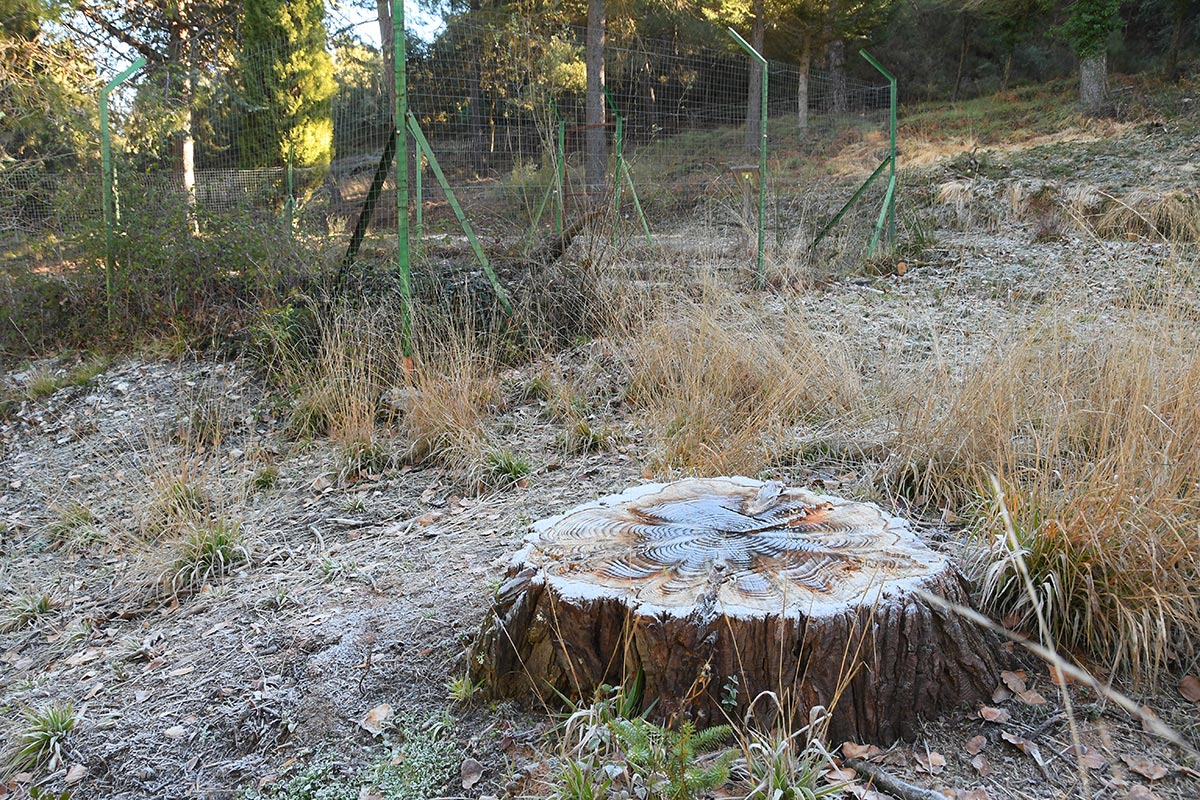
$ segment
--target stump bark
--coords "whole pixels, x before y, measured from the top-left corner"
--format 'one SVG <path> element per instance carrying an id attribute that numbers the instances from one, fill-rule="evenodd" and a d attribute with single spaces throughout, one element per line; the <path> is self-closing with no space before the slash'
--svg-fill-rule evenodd
<path id="1" fill-rule="evenodd" d="M 471 675 L 493 697 L 536 695 L 550 702 L 558 695 L 587 699 L 600 684 L 618 685 L 644 674 L 644 702 L 660 720 L 672 721 L 684 715 L 704 725 L 740 718 L 760 691 L 774 691 L 800 721 L 818 704 L 831 710 L 829 739 L 884 743 L 916 737 L 918 721 L 951 707 L 989 699 L 1004 661 L 995 637 L 913 592 L 919 588 L 957 604 L 969 604 L 966 584 L 947 558 L 925 546 L 902 520 L 871 505 L 743 478 L 714 478 L 641 486 L 536 523 L 524 546 L 514 557 L 471 653 Z"/>

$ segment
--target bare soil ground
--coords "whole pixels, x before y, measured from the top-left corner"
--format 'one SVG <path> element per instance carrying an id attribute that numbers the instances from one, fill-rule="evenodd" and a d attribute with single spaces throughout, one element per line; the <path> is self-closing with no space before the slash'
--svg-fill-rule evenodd
<path id="1" fill-rule="evenodd" d="M 536 469 L 524 482 L 476 497 L 441 469 L 408 466 L 348 475 L 337 450 L 323 440 L 295 441 L 283 432 L 284 405 L 248 363 L 199 357 L 121 360 L 88 382 L 24 404 L 0 429 L 0 588 L 10 601 L 22 592 L 48 593 L 55 607 L 33 624 L 0 634 L 1 729 L 7 739 L 23 728 L 22 708 L 70 700 L 79 720 L 51 773 L 14 775 L 0 794 L 25 794 L 34 783 L 81 798 L 224 797 L 277 784 L 306 765 L 327 758 L 345 783 L 390 751 L 360 724 L 369 711 L 387 703 L 399 717 L 424 721 L 448 713 L 457 760 L 476 759 L 483 779 L 463 790 L 456 774 L 438 797 L 545 797 L 554 751 L 547 710 L 512 703 L 489 707 L 452 701 L 446 683 L 463 673 L 463 653 L 487 608 L 508 554 L 517 548 L 531 521 L 644 480 L 651 453 L 605 365 L 612 343 L 597 339 L 546 363 L 507 373 L 491 429 L 496 444 L 528 457 Z M 802 308 L 812 329 L 837 333 L 870 386 L 884 375 L 963 369 L 1012 330 L 1014 319 L 1059 313 L 1087 335 L 1101 335 L 1126 314 L 1146 313 L 1143 291 L 1164 275 L 1197 270 L 1197 247 L 1144 237 L 1104 238 L 1064 216 L 1046 236 L 1040 221 L 1004 205 L 1005 192 L 1018 181 L 1098 185 L 1111 192 L 1195 185 L 1196 139 L 1172 126 L 1138 124 L 1088 132 L 1087 144 L 1062 138 L 1004 150 L 947 154 L 906 175 L 905 191 L 927 222 L 926 245 L 901 274 L 847 276 L 812 289 L 776 289 L 760 297 L 765 308 Z M 916 743 L 899 744 L 881 758 L 886 770 L 961 799 L 1082 797 L 1062 697 L 1038 661 L 1028 662 L 1024 681 L 1041 696 L 996 697 L 995 707 L 1008 713 L 990 722 L 976 709 L 955 710 L 929 724 Z M 1070 686 L 1080 738 L 1095 754 L 1087 773 L 1087 798 L 1200 798 L 1200 766 L 1086 687 Z M 163 476 L 190 470 L 211 490 L 214 506 L 241 520 L 251 557 L 230 575 L 175 598 L 157 580 L 173 568 L 140 533 Z M 610 401 L 594 412 L 620 433 L 615 445 L 598 453 L 565 455 L 557 443 L 562 425 L 521 388 L 544 368 L 574 371 Z M 853 464 L 834 456 L 800 462 L 782 478 L 885 502 L 871 476 L 878 465 L 869 454 Z M 1181 697 L 1174 679 L 1156 687 L 1124 688 L 1193 742 L 1200 740 L 1197 706 Z M 88 508 L 89 519 L 68 537 L 54 530 L 73 503 Z M 954 548 L 954 529 L 930 520 L 923 528 L 933 546 Z M 198 444 L 196 431 L 215 419 L 220 441 Z M 670 276 L 681 260 L 670 256 L 650 273 Z M 948 197 L 938 189 L 953 180 L 971 184 Z M 732 233 L 712 249 L 729 253 Z M 30 372 L 8 375 L 18 385 Z"/>

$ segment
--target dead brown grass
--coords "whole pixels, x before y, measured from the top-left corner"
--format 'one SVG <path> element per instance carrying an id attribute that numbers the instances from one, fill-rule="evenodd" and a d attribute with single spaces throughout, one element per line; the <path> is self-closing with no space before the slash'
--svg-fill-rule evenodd
<path id="1" fill-rule="evenodd" d="M 655 447 L 659 471 L 674 473 L 755 475 L 780 463 L 797 428 L 813 428 L 858 407 L 861 395 L 858 373 L 840 348 L 825 345 L 792 313 L 777 319 L 748 302 L 731 298 L 718 287 L 708 287 L 699 300 L 684 300 L 661 310 L 627 346 L 631 375 L 628 398 L 642 414 Z"/>
<path id="2" fill-rule="evenodd" d="M 399 386 L 404 395 L 398 427 L 410 459 L 431 459 L 467 477 L 477 478 L 488 449 L 486 422 L 498 397 L 498 360 L 494 340 L 482 339 L 467 324 L 446 320 L 425 319 L 414 353 L 414 369 L 399 376 Z"/>
<path id="3" fill-rule="evenodd" d="M 1120 198 L 1106 195 L 1102 213 L 1091 220 L 1091 227 L 1104 238 L 1145 238 L 1175 242 L 1200 242 L 1200 194 L 1181 190 L 1168 191 L 1137 189 Z"/>
<path id="4" fill-rule="evenodd" d="M 1153 681 L 1166 669 L 1192 659 L 1200 646 L 1200 599 L 1193 590 L 1200 575 L 1196 530 L 1200 514 L 1200 403 L 1200 335 L 1186 321 L 1130 315 L 1098 335 L 1076 332 L 1059 320 L 1038 325 L 996 349 L 959 381 L 943 375 L 909 391 L 900 406 L 896 452 L 885 473 L 888 488 L 920 505 L 966 511 L 983 548 L 980 564 L 984 601 L 994 615 L 1034 633 L 1035 609 L 1040 604 L 1056 644 L 1097 660 L 1098 666 Z M 1017 568 L 1017 554 L 1004 544 L 1003 527 L 987 486 L 988 475 L 996 475 L 1005 491 L 1020 551 L 1038 592 L 1034 599 L 1025 592 Z"/>
<path id="5" fill-rule="evenodd" d="M 396 460 L 431 461 L 463 473 L 477 473 L 487 448 L 485 423 L 497 391 L 497 338 L 475 331 L 470 314 L 418 308 L 414 312 L 411 359 L 404 356 L 401 310 L 393 305 L 348 309 L 318 319 L 318 340 L 315 356 L 307 359 L 301 351 L 281 360 L 284 382 L 296 387 L 289 422 L 294 435 L 326 436 L 339 447 L 344 457 L 344 477 L 361 472 L 378 472 Z"/>

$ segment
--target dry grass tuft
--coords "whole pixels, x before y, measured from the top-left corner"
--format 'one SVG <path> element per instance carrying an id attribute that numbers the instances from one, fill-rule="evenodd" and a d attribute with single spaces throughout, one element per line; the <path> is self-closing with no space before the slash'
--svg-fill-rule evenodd
<path id="1" fill-rule="evenodd" d="M 1092 219 L 1092 226 L 1098 235 L 1108 238 L 1132 239 L 1147 238 L 1176 242 L 1200 242 L 1200 195 L 1182 190 L 1169 191 L 1142 189 L 1135 190 L 1120 198 L 1108 196 L 1104 211 Z"/>
<path id="2" fill-rule="evenodd" d="M 857 407 L 861 393 L 858 374 L 841 351 L 824 345 L 797 317 L 770 318 L 751 305 L 729 298 L 713 287 L 698 301 L 682 301 L 677 307 L 663 311 L 627 345 L 631 376 L 628 398 L 643 414 L 650 437 L 657 449 L 659 466 L 665 471 L 713 475 L 728 474 L 757 474 L 777 464 L 797 426 L 813 426 Z"/>
<path id="3" fill-rule="evenodd" d="M 1020 546 L 1057 645 L 1101 659 L 1108 668 L 1153 681 L 1200 650 L 1200 599 L 1193 590 L 1200 575 L 1200 554 L 1196 534 L 1200 513 L 1200 362 L 1200 333 L 1181 321 L 1133 316 L 1099 337 L 1093 331 L 1077 335 L 1062 324 L 1041 325 L 991 354 L 960 381 L 943 376 L 914 389 L 900 406 L 900 427 L 894 456 L 885 475 L 888 488 L 920 505 L 966 509 L 986 551 L 981 562 L 984 601 L 992 612 L 1027 631 L 1035 631 L 1034 601 L 1024 591 L 1013 554 L 1003 543 L 1002 521 L 988 500 L 987 475 L 996 475 L 1004 488 Z"/>
<path id="4" fill-rule="evenodd" d="M 294 434 L 301 436 L 327 435 L 331 441 L 348 447 L 374 442 L 381 395 L 397 374 L 402 371 L 402 354 L 399 347 L 399 319 L 381 309 L 373 311 L 345 311 L 329 316 L 317 316 L 317 342 L 315 355 L 310 360 L 298 351 L 280 361 L 286 382 L 298 387 L 289 419 L 289 427 Z"/>
<path id="5" fill-rule="evenodd" d="M 495 347 L 479 336 L 465 323 L 447 320 L 425 320 L 414 351 L 415 369 L 403 376 L 404 402 L 398 425 L 410 459 L 432 460 L 472 480 L 481 477 L 486 454 L 489 450 L 485 425 L 500 391 Z"/>
<path id="6" fill-rule="evenodd" d="M 488 449 L 485 425 L 499 385 L 497 369 L 500 338 L 475 331 L 470 311 L 418 308 L 414 312 L 411 361 L 404 356 L 401 310 L 386 304 L 371 308 L 346 309 L 316 318 L 317 335 L 311 356 L 303 347 L 283 354 L 273 365 L 280 381 L 295 391 L 288 423 L 293 436 L 326 436 L 340 449 L 343 477 L 362 472 L 379 472 L 398 460 L 433 461 L 474 478 L 481 476 Z"/>

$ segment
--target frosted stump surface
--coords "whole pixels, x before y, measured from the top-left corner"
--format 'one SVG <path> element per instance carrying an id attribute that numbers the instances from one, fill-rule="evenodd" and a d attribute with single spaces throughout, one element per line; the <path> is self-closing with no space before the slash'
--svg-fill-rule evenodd
<path id="1" fill-rule="evenodd" d="M 725 614 L 812 614 L 842 612 L 848 603 L 868 601 L 946 568 L 944 558 L 925 547 L 902 519 L 887 514 L 875 506 L 742 478 L 715 478 L 642 486 L 537 523 L 526 547 L 515 561 L 535 566 L 567 596 L 585 598 L 599 594 L 621 598 L 643 613 L 692 613 L 698 605 L 714 606 Z"/>

